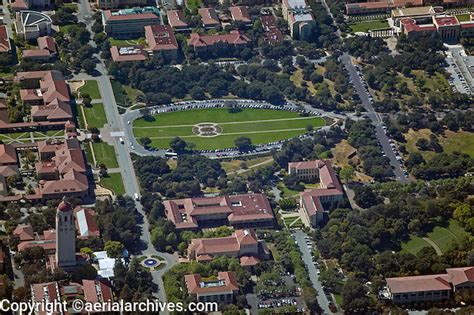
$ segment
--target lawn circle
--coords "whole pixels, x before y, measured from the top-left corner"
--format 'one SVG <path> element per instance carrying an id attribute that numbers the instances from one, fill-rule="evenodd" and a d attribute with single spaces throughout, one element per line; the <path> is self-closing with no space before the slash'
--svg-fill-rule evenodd
<path id="1" fill-rule="evenodd" d="M 200 123 L 193 126 L 192 131 L 194 134 L 200 137 L 205 137 L 207 138 L 219 136 L 222 132 L 223 130 L 221 126 L 220 126 L 216 123 L 206 122 L 202 122 L 204 123 Z"/>

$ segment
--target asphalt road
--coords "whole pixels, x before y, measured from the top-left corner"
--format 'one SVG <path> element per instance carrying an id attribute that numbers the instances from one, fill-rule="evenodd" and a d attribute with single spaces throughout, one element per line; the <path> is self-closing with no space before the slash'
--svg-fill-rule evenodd
<path id="1" fill-rule="evenodd" d="M 340 58 L 341 62 L 343 62 L 349 74 L 357 93 L 359 96 L 363 106 L 367 112 L 367 115 L 375 127 L 376 131 L 376 136 L 383 150 L 389 159 L 394 174 L 397 180 L 403 183 L 409 182 L 409 179 L 404 176 L 400 163 L 396 158 L 396 156 L 390 145 L 388 138 L 382 127 L 383 126 L 383 122 L 380 116 L 373 107 L 369 99 L 367 90 L 352 63 L 351 58 L 348 54 L 343 54 Z"/>
<path id="2" fill-rule="evenodd" d="M 307 246 L 305 238 L 307 235 L 302 231 L 295 231 L 293 235 L 302 254 L 302 258 L 308 269 L 309 277 L 314 287 L 317 291 L 318 295 L 317 299 L 320 306 L 323 310 L 325 314 L 333 314 L 329 308 L 329 302 L 324 293 L 322 284 L 317 273 L 318 269 L 315 265 L 312 259 L 310 251 Z"/>
<path id="3" fill-rule="evenodd" d="M 144 148 L 133 135 L 133 121 L 142 116 L 139 109 L 135 110 L 129 110 L 122 116 L 125 123 L 123 131 L 129 140 L 125 145 L 128 145 L 133 153 L 143 156 L 165 156 L 165 150 L 161 149 L 151 151 Z M 259 146 L 259 150 L 255 152 L 245 153 L 240 152 L 237 150 L 228 150 L 224 152 L 211 152 L 201 153 L 201 154 L 210 158 L 229 157 L 234 157 L 269 152 L 273 149 L 279 149 L 282 143 L 278 144 L 270 144 Z M 288 110 L 301 110 L 303 109 L 309 112 L 318 112 L 320 117 L 328 117 L 341 120 L 344 122 L 348 117 L 348 115 L 324 111 L 324 110 L 313 108 L 308 104 L 304 103 L 297 103 L 289 101 L 284 107 Z M 165 109 L 169 110 L 173 109 L 178 110 L 186 110 L 185 107 L 190 105 L 172 104 L 168 106 L 156 106 L 155 109 Z M 241 102 L 239 106 L 248 107 L 258 105 L 272 105 L 270 104 L 249 100 L 245 100 L 245 102 Z M 224 100 L 214 99 L 210 99 L 212 100 L 200 101 L 197 104 L 204 106 L 210 105 L 212 106 L 216 105 L 215 101 L 219 103 Z M 318 131 L 328 130 L 330 126 L 325 126 L 318 129 Z M 353 115 L 349 115 L 353 119 L 359 119 Z M 235 100 L 239 102 L 244 100 Z"/>
<path id="4" fill-rule="evenodd" d="M 154 282 L 158 285 L 159 289 L 156 297 L 161 301 L 166 301 L 166 297 L 162 280 L 162 275 L 172 267 L 177 261 L 177 256 L 166 253 L 158 252 L 153 246 L 150 241 L 149 224 L 140 201 L 135 201 L 136 208 L 141 215 L 143 219 L 140 225 L 142 231 L 141 240 L 144 248 L 137 249 L 139 255 L 158 255 L 164 258 L 166 262 L 166 266 L 160 270 L 152 272 Z M 96 68 L 100 75 L 87 78 L 97 80 L 102 98 L 108 122 L 109 131 L 120 131 L 124 130 L 124 122 L 118 111 L 118 109 L 109 77 L 103 63 L 99 63 Z M 130 156 L 129 147 L 120 143 L 119 138 L 115 137 L 113 140 L 118 162 L 120 168 L 126 195 L 133 197 L 136 193 L 140 195 L 140 189 Z M 94 21 L 90 18 L 91 11 L 87 0 L 80 0 L 78 16 L 79 20 L 85 22 L 89 29 Z M 124 140 L 128 141 L 126 135 Z"/>
<path id="5" fill-rule="evenodd" d="M 407 183 L 411 180 L 407 178 L 403 175 L 400 163 L 397 161 L 396 156 L 390 145 L 389 140 L 382 127 L 382 120 L 380 116 L 373 107 L 368 97 L 367 92 L 351 61 L 351 56 L 345 53 L 340 57 L 340 61 L 343 62 L 349 74 L 355 88 L 369 117 L 373 123 L 376 129 L 376 134 L 377 138 L 389 160 L 394 174 L 397 180 L 403 183 Z M 335 22 L 334 18 L 325 0 L 320 1 L 326 9 L 333 22 L 333 25 L 336 29 L 336 35 L 342 39 L 341 33 Z"/>

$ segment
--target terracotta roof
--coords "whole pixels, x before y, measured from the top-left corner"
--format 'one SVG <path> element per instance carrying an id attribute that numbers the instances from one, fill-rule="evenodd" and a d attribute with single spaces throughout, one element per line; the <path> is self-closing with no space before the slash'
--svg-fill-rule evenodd
<path id="1" fill-rule="evenodd" d="M 173 28 L 186 28 L 189 26 L 185 19 L 183 12 L 180 10 L 171 10 L 167 11 L 167 16 L 169 25 Z"/>
<path id="2" fill-rule="evenodd" d="M 4 52 L 10 52 L 11 48 L 10 40 L 8 36 L 7 29 L 5 25 L 0 25 L 0 52 L 6 53 Z"/>
<path id="3" fill-rule="evenodd" d="M 3 164 L 17 164 L 18 160 L 15 148 L 12 145 L 8 144 L 0 144 L 0 165 Z"/>
<path id="4" fill-rule="evenodd" d="M 233 30 L 228 34 L 223 35 L 219 34 L 211 35 L 201 35 L 197 33 L 192 33 L 188 41 L 188 46 L 201 47 L 211 46 L 220 42 L 236 45 L 245 45 L 249 43 L 250 39 L 244 34 L 237 30 Z"/>
<path id="5" fill-rule="evenodd" d="M 416 292 L 425 291 L 430 291 L 451 290 L 451 286 L 449 282 L 449 276 L 445 274 L 436 274 L 438 275 L 433 275 L 413 276 L 407 277 L 387 278 L 386 281 L 391 293 L 393 294 L 400 293 Z"/>
<path id="6" fill-rule="evenodd" d="M 277 43 L 283 41 L 283 35 L 281 31 L 277 26 L 276 23 L 276 19 L 274 15 L 263 15 L 260 17 L 262 24 L 262 26 L 265 32 L 265 35 L 268 41 L 272 43 Z"/>
<path id="7" fill-rule="evenodd" d="M 135 20 L 160 19 L 159 16 L 155 15 L 154 13 L 148 12 L 129 14 L 121 14 L 113 15 L 111 10 L 107 10 L 103 11 L 105 18 L 106 22 L 115 21 L 124 21 Z"/>
<path id="8" fill-rule="evenodd" d="M 50 36 L 45 36 L 41 37 L 38 37 L 37 41 L 38 43 L 38 48 L 41 49 L 46 49 L 52 53 L 56 53 L 57 52 L 54 38 Z"/>
<path id="9" fill-rule="evenodd" d="M 465 29 L 472 28 L 474 27 L 474 21 L 470 21 L 472 22 L 464 22 L 460 24 L 461 28 L 461 29 Z"/>
<path id="10" fill-rule="evenodd" d="M 28 248 L 37 247 L 42 247 L 44 250 L 49 251 L 55 251 L 56 247 L 56 241 L 55 239 L 53 240 L 38 240 L 26 241 L 19 243 L 17 248 L 19 252 Z"/>
<path id="11" fill-rule="evenodd" d="M 207 27 L 216 26 L 220 24 L 219 18 L 216 11 L 212 8 L 200 8 L 199 7 L 198 12 L 201 17 L 201 18 L 203 25 Z"/>
<path id="12" fill-rule="evenodd" d="M 87 280 L 86 279 L 82 280 L 83 283 L 84 297 L 87 302 L 93 302 L 91 303 L 102 302 L 113 301 L 113 294 L 111 288 L 106 284 L 102 281 L 98 280 Z"/>
<path id="13" fill-rule="evenodd" d="M 238 291 L 239 288 L 234 272 L 219 272 L 216 280 L 203 280 L 201 275 L 197 274 L 185 275 L 185 280 L 187 289 L 189 294 L 202 294 L 223 293 L 231 291 Z"/>
<path id="14" fill-rule="evenodd" d="M 32 58 L 38 58 L 42 57 L 44 58 L 48 58 L 52 56 L 50 51 L 46 49 L 33 49 L 29 50 L 23 50 L 22 53 L 23 58 L 27 58 L 25 59 Z"/>
<path id="15" fill-rule="evenodd" d="M 68 212 L 72 211 L 72 209 L 71 205 L 63 200 L 64 201 L 61 201 L 57 208 L 58 211 L 64 212 Z"/>
<path id="16" fill-rule="evenodd" d="M 7 177 L 13 176 L 19 173 L 18 169 L 18 165 L 7 165 L 3 166 L 0 166 L 0 175 Z"/>
<path id="17" fill-rule="evenodd" d="M 36 117 L 39 118 L 44 118 L 47 120 L 69 120 L 73 118 L 72 108 L 68 103 L 56 99 L 47 105 L 33 105 L 31 108 L 31 115 L 34 119 Z"/>
<path id="18" fill-rule="evenodd" d="M 35 238 L 33 229 L 31 225 L 27 224 L 23 225 L 18 225 L 13 232 L 13 234 L 18 236 L 20 240 L 21 241 L 25 241 L 34 240 Z"/>
<path id="19" fill-rule="evenodd" d="M 226 214 L 230 223 L 245 222 L 250 223 L 257 220 L 273 220 L 274 216 L 271 206 L 265 195 L 261 194 L 244 194 L 240 195 L 235 195 L 201 198 L 190 198 L 164 201 L 167 218 L 175 224 L 176 228 L 197 228 L 199 224 L 199 216 L 203 215 L 206 216 L 210 214 Z"/>
<path id="20" fill-rule="evenodd" d="M 148 56 L 147 52 L 143 50 L 141 46 L 134 46 L 124 47 L 112 46 L 110 49 L 111 55 L 114 62 L 121 62 L 138 61 L 142 61 L 147 60 Z"/>
<path id="21" fill-rule="evenodd" d="M 32 286 L 32 294 L 34 298 L 35 301 L 45 301 L 52 302 L 60 299 L 59 290 L 59 288 L 57 282 L 48 282 L 50 283 L 46 283 L 34 284 Z"/>
<path id="22" fill-rule="evenodd" d="M 29 7 L 28 3 L 24 0 L 16 0 L 15 2 L 11 4 L 11 8 L 14 10 L 27 10 Z"/>
<path id="23" fill-rule="evenodd" d="M 145 26 L 145 36 L 148 44 L 151 50 L 155 51 L 159 51 L 178 50 L 178 44 L 173 31 L 172 27 L 168 25 L 155 25 L 153 26 Z"/>
<path id="24" fill-rule="evenodd" d="M 437 25 L 441 27 L 446 26 L 460 25 L 458 19 L 454 16 L 441 16 L 439 17 L 435 17 L 433 18 Z"/>
<path id="25" fill-rule="evenodd" d="M 238 21 L 246 23 L 251 23 L 252 21 L 250 15 L 246 6 L 232 6 L 228 8 L 234 21 Z"/>
<path id="26" fill-rule="evenodd" d="M 407 6 L 423 6 L 423 4 L 424 0 L 391 0 L 392 5 L 396 7 Z"/>
<path id="27" fill-rule="evenodd" d="M 208 255 L 212 256 L 219 255 L 225 253 L 234 253 L 238 256 L 242 244 L 247 245 L 257 245 L 258 241 L 254 231 L 249 229 L 244 230 L 238 230 L 232 235 L 227 237 L 211 238 L 207 238 L 193 239 L 188 247 L 188 253 L 193 253 L 197 257 L 203 255 Z"/>
<path id="28" fill-rule="evenodd" d="M 250 256 L 243 256 L 241 257 L 240 258 L 240 265 L 243 266 L 250 266 L 248 267 L 254 266 L 260 262 L 260 260 L 258 257 Z"/>
<path id="29" fill-rule="evenodd" d="M 94 236 L 96 237 L 100 237 L 100 231 L 96 219 L 96 212 L 91 209 L 76 207 L 74 210 L 74 214 L 76 219 L 75 221 L 76 229 L 78 233 L 78 236 L 82 238 L 86 238 Z"/>
<path id="30" fill-rule="evenodd" d="M 450 268 L 446 269 L 447 273 L 450 277 L 450 282 L 455 286 L 468 282 L 474 282 L 474 266 L 469 267 L 455 268 Z"/>

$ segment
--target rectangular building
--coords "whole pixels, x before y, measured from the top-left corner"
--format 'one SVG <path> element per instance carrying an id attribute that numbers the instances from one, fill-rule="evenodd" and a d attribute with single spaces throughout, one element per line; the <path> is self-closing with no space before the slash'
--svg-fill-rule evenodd
<path id="1" fill-rule="evenodd" d="M 474 266 L 469 267 L 453 268 L 446 269 L 446 274 L 427 275 L 389 278 L 386 279 L 389 296 L 393 303 L 398 304 L 407 304 L 423 302 L 430 302 L 450 299 L 456 291 L 463 290 L 468 290 L 472 291 L 474 288 Z"/>
<path id="2" fill-rule="evenodd" d="M 160 12 L 158 8 L 154 7 L 146 7 L 144 8 L 123 9 L 115 12 L 108 10 L 103 11 L 102 16 L 102 20 L 105 33 L 109 36 L 117 38 L 136 38 L 144 35 L 144 27 L 150 25 L 160 25 L 161 23 Z"/>
<path id="3" fill-rule="evenodd" d="M 167 217 L 175 226 L 177 230 L 186 229 L 198 229 L 206 227 L 216 227 L 226 225 L 230 225 L 236 228 L 269 228 L 274 227 L 275 221 L 272 209 L 268 200 L 263 194 L 246 194 L 242 195 L 234 195 L 203 198 L 190 198 L 164 201 L 165 211 Z"/>
<path id="4" fill-rule="evenodd" d="M 145 35 L 147 43 L 149 47 L 153 54 L 160 53 L 169 58 L 176 59 L 178 50 L 178 43 L 175 37 L 172 27 L 168 25 L 156 25 L 152 26 L 145 26 Z"/>
<path id="5" fill-rule="evenodd" d="M 282 0 L 282 11 L 284 19 L 288 22 L 288 25 L 290 32 L 291 37 L 295 39 L 304 40 L 308 40 L 314 31 L 316 23 L 310 9 L 305 0 Z"/>
<path id="6" fill-rule="evenodd" d="M 197 302 L 214 302 L 226 304 L 230 304 L 234 302 L 234 297 L 238 293 L 239 287 L 234 272 L 229 272 L 219 272 L 217 277 L 214 281 L 209 279 L 205 280 L 198 274 L 185 275 L 185 281 L 188 294 L 196 297 Z"/>
<path id="7" fill-rule="evenodd" d="M 220 21 L 216 11 L 212 8 L 199 8 L 198 11 L 199 15 L 200 15 L 203 27 L 207 29 L 214 28 L 220 25 Z"/>
<path id="8" fill-rule="evenodd" d="M 193 48 L 196 53 L 203 53 L 214 49 L 217 47 L 222 48 L 224 47 L 238 49 L 242 49 L 248 46 L 251 41 L 248 37 L 238 30 L 232 30 L 229 34 L 201 35 L 197 33 L 192 33 L 190 37 L 187 42 L 189 47 Z"/>
<path id="9" fill-rule="evenodd" d="M 97 7 L 102 10 L 106 10 L 117 9 L 126 7 L 143 6 L 147 4 L 147 0 L 97 0 Z"/>
<path id="10" fill-rule="evenodd" d="M 110 49 L 112 60 L 115 62 L 124 62 L 143 61 L 147 59 L 148 57 L 148 53 L 139 46 L 132 46 L 124 47 L 112 46 Z"/>
<path id="11" fill-rule="evenodd" d="M 424 2 L 423 0 L 385 0 L 383 1 L 374 1 L 355 3 L 347 3 L 345 7 L 346 13 L 349 15 L 367 14 L 384 13 L 389 13 L 391 9 L 395 8 L 408 7 L 412 7 L 423 6 Z"/>
<path id="12" fill-rule="evenodd" d="M 167 13 L 167 17 L 168 23 L 173 29 L 173 30 L 178 32 L 181 31 L 189 31 L 191 28 L 189 26 L 188 22 L 187 22 L 183 13 L 181 10 L 168 10 Z"/>
<path id="13" fill-rule="evenodd" d="M 325 160 L 313 160 L 315 161 L 294 162 L 289 164 L 288 169 L 289 175 L 296 175 L 300 180 L 313 181 L 319 182 L 320 187 L 306 191 L 300 194 L 300 206 L 305 218 L 306 222 L 315 227 L 319 226 L 324 220 L 324 216 L 331 210 L 338 206 L 340 202 L 344 200 L 344 191 L 334 171 L 330 162 Z"/>
<path id="14" fill-rule="evenodd" d="M 261 259 L 268 259 L 269 255 L 270 255 L 264 241 L 258 240 L 254 230 L 247 229 L 242 230 L 237 230 L 230 236 L 226 237 L 193 239 L 189 245 L 187 250 L 189 259 L 205 262 L 213 259 L 213 257 L 223 256 L 240 258 L 241 264 L 249 257 L 258 258 L 253 260 L 255 265 Z"/>

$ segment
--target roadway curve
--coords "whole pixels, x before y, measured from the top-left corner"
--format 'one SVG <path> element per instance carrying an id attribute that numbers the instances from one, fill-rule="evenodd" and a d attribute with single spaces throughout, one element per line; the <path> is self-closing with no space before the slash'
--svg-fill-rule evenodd
<path id="1" fill-rule="evenodd" d="M 165 157 L 165 149 L 159 149 L 152 151 L 146 149 L 138 142 L 133 133 L 133 121 L 143 116 L 139 109 L 128 111 L 122 116 L 124 123 L 124 128 L 125 136 L 128 140 L 127 144 L 130 149 L 132 145 L 133 147 L 130 152 L 143 156 L 151 155 Z M 340 120 L 344 120 L 347 118 L 345 115 L 337 114 L 313 108 L 309 105 L 305 106 L 298 105 L 290 102 L 282 106 L 275 106 L 265 102 L 248 100 L 233 100 L 237 102 L 239 107 L 250 107 L 256 105 L 261 105 L 270 106 L 267 109 L 294 111 L 301 111 L 303 110 L 313 114 L 319 113 L 318 117 L 328 117 Z M 256 152 L 250 153 L 243 153 L 237 150 L 229 150 L 217 152 L 201 152 L 201 154 L 210 158 L 227 157 L 232 157 L 255 154 L 260 154 L 269 152 L 273 149 L 279 149 L 284 141 L 274 144 L 259 145 Z M 192 109 L 187 107 L 195 105 L 222 107 L 225 100 L 213 99 L 214 100 L 196 101 L 188 101 L 188 104 L 180 104 L 180 102 L 167 105 L 157 106 L 148 108 L 151 110 L 163 110 L 172 111 L 187 110 Z M 323 127 L 316 130 L 326 130 L 330 126 L 325 126 Z"/>

